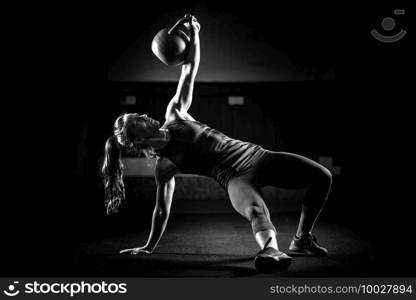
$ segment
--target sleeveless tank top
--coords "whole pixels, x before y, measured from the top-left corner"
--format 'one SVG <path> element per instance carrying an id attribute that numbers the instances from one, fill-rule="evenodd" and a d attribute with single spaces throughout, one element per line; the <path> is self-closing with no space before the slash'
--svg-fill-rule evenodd
<path id="1" fill-rule="evenodd" d="M 172 161 L 179 169 L 182 173 L 208 176 L 214 178 L 226 191 L 229 179 L 236 174 L 244 174 L 252 168 L 251 161 L 256 160 L 262 156 L 265 150 L 258 145 L 249 142 L 245 142 L 231 138 L 224 134 L 204 124 L 197 121 L 183 120 L 176 120 L 165 124 L 162 128 L 167 128 L 171 138 L 164 148 L 155 151 L 158 156 L 165 157 Z"/>

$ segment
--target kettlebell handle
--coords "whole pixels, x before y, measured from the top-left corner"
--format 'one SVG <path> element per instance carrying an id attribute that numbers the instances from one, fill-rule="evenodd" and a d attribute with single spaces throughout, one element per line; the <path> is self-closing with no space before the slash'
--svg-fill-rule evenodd
<path id="1" fill-rule="evenodd" d="M 191 22 L 192 18 L 192 15 L 188 14 L 186 14 L 186 15 L 177 21 L 175 25 L 173 25 L 171 29 L 168 32 L 169 35 L 174 34 L 181 25 L 187 22 Z"/>

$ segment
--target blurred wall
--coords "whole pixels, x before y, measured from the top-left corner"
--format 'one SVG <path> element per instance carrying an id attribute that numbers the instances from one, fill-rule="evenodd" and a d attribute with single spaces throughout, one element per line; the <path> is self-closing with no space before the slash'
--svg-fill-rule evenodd
<path id="1" fill-rule="evenodd" d="M 202 4 L 193 10 L 202 26 L 200 34 L 201 44 L 201 61 L 197 82 L 258 82 L 281 81 L 298 81 L 316 79 L 333 79 L 334 71 L 332 66 L 319 72 L 310 72 L 297 64 L 289 55 L 286 47 L 296 47 L 296 50 L 289 53 L 301 51 L 310 55 L 308 59 L 317 62 L 322 59 L 322 55 L 332 55 L 327 47 L 322 49 L 314 56 L 313 44 L 307 44 L 308 50 L 296 40 L 296 46 L 292 45 L 292 37 L 285 36 L 288 30 L 300 24 L 307 26 L 316 25 L 316 20 L 306 25 L 305 17 L 293 10 L 275 12 L 274 16 L 267 12 L 262 11 L 266 19 L 263 24 L 249 22 L 250 16 L 240 15 L 235 12 L 212 11 Z M 156 15 L 136 31 L 136 35 L 121 51 L 120 56 L 109 65 L 109 79 L 113 81 L 145 81 L 168 82 L 177 81 L 180 73 L 180 68 L 167 67 L 156 58 L 151 51 L 151 43 L 155 34 L 163 28 L 172 26 L 184 13 L 187 9 L 178 9 Z M 307 27 L 298 33 L 293 31 L 293 40 L 296 35 L 303 34 Z M 288 20 L 287 24 L 280 24 L 277 19 Z M 316 38 L 322 38 L 319 32 Z M 290 16 L 281 16 L 285 14 Z"/>

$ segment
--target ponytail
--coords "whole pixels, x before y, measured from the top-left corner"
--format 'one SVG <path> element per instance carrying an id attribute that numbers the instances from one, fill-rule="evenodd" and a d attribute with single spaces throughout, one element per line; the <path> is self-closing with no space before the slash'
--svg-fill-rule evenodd
<path id="1" fill-rule="evenodd" d="M 107 214 L 116 213 L 121 205 L 125 198 L 125 190 L 123 180 L 123 165 L 121 161 L 121 149 L 116 137 L 112 136 L 113 137 L 108 138 L 105 145 L 105 157 L 102 169 L 102 171 L 104 178 L 105 200 L 105 205 Z"/>

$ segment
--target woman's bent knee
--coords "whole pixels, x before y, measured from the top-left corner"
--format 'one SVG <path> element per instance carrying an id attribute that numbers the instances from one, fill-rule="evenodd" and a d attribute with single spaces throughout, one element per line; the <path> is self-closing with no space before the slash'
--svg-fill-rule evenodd
<path id="1" fill-rule="evenodd" d="M 317 165 L 314 169 L 314 170 L 310 175 L 310 180 L 312 185 L 317 186 L 315 185 L 330 187 L 332 183 L 332 175 L 330 171 L 325 167 L 321 165 Z"/>
<path id="2" fill-rule="evenodd" d="M 322 166 L 321 167 L 321 180 L 326 183 L 330 186 L 332 183 L 332 175 L 330 171 L 326 167 Z"/>

